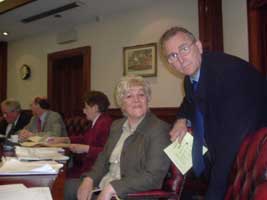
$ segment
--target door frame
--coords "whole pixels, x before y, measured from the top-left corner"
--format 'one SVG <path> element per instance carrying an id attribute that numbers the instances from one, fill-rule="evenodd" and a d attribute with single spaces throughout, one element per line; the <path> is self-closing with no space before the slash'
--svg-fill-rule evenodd
<path id="1" fill-rule="evenodd" d="M 247 8 L 248 26 L 248 30 L 249 50 L 249 60 L 260 72 L 264 74 L 264 72 L 265 74 L 267 69 L 264 69 L 262 61 L 263 56 L 267 55 L 263 55 L 262 48 L 262 37 L 261 35 L 262 33 L 260 8 L 266 5 L 267 5 L 267 0 L 247 0 Z"/>
<path id="2" fill-rule="evenodd" d="M 82 68 L 83 72 L 82 82 L 83 82 L 82 86 L 82 90 L 85 91 L 89 91 L 91 88 L 91 83 L 90 85 L 91 79 L 91 70 L 90 66 L 91 60 L 91 50 L 90 46 L 84 46 L 86 47 L 81 47 L 52 53 L 48 54 L 48 91 L 47 93 L 49 102 L 53 102 L 53 95 L 52 97 L 53 91 L 53 85 L 54 81 L 53 78 L 54 68 L 54 64 L 57 60 L 75 56 L 82 56 L 83 58 L 83 64 Z"/>
<path id="3" fill-rule="evenodd" d="M 1 102 L 6 99 L 7 93 L 7 59 L 8 47 L 8 43 L 6 42 L 1 42 L 0 40 L 0 102 Z"/>

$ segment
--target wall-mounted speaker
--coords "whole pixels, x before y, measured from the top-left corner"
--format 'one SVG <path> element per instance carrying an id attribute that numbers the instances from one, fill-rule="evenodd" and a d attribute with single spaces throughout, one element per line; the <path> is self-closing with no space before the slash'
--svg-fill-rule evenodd
<path id="1" fill-rule="evenodd" d="M 74 29 L 71 29 L 58 33 L 56 39 L 58 44 L 65 44 L 77 41 L 77 31 Z"/>

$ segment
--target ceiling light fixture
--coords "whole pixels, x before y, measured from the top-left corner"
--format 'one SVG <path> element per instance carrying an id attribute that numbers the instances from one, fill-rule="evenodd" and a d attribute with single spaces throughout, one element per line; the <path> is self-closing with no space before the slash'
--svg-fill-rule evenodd
<path id="1" fill-rule="evenodd" d="M 6 32 L 2 32 L 2 35 L 7 36 L 9 35 L 9 33 L 5 31 Z"/>

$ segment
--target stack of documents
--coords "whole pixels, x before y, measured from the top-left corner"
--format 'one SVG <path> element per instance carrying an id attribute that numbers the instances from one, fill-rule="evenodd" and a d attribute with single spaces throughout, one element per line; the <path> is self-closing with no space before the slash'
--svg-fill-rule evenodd
<path id="1" fill-rule="evenodd" d="M 63 164 L 61 164 L 55 161 L 43 161 L 25 162 L 21 161 L 16 158 L 12 157 L 7 157 L 2 161 L 2 165 L 0 168 L 0 175 L 19 175 L 38 174 L 57 174 L 59 171 L 63 166 Z"/>
<path id="2" fill-rule="evenodd" d="M 48 187 L 38 187 L 28 188 L 21 184 L 11 184 L 9 185 L 0 185 L 0 193 L 1 199 L 12 200 L 18 200 L 16 199 L 25 200 L 52 200 L 51 192 L 50 191 Z"/>
<path id="3" fill-rule="evenodd" d="M 64 152 L 64 149 L 60 148 L 50 147 L 38 147 L 40 148 L 34 147 L 22 147 L 16 146 L 15 152 L 18 159 L 21 160 L 58 160 L 56 161 L 64 160 L 68 160 L 69 158 L 68 156 L 64 156 L 62 153 Z"/>
<path id="4" fill-rule="evenodd" d="M 70 144 L 66 143 L 61 143 L 51 144 L 47 142 L 47 138 L 49 137 L 45 136 L 43 137 L 39 136 L 32 136 L 27 139 L 27 141 L 20 143 L 21 146 L 28 147 L 35 147 L 39 146 L 50 147 L 57 147 L 68 148 Z"/>

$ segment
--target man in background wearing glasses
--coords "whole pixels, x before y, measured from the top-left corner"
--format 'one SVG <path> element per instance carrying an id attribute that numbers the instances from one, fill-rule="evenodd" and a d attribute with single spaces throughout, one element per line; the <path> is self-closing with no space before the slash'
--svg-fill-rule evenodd
<path id="1" fill-rule="evenodd" d="M 18 131 L 24 128 L 29 122 L 31 118 L 31 116 L 25 112 L 21 111 L 21 106 L 19 102 L 13 99 L 7 99 L 1 102 L 1 110 L 4 120 L 1 120 L 0 125 L 0 134 L 4 135 L 7 137 L 5 138 L 10 138 L 10 136 L 16 134 L 17 132 Z"/>
<path id="2" fill-rule="evenodd" d="M 264 119 L 264 104 L 267 102 L 264 93 L 265 79 L 249 63 L 234 56 L 222 53 L 203 52 L 202 43 L 190 32 L 184 28 L 180 27 L 173 27 L 165 32 L 160 39 L 161 46 L 165 57 L 169 64 L 179 72 L 185 75 L 184 84 L 185 96 L 177 114 L 177 119 L 170 133 L 171 141 L 178 140 L 180 143 L 187 131 L 188 124 L 192 124 L 192 130 L 194 137 L 192 152 L 193 171 L 196 177 L 206 177 L 208 181 L 208 190 L 205 197 L 206 200 L 218 200 L 223 199 L 226 191 L 228 177 L 234 158 L 245 135 L 254 131 L 263 125 Z M 208 147 L 208 152 L 203 158 L 202 153 L 203 146 Z"/>

